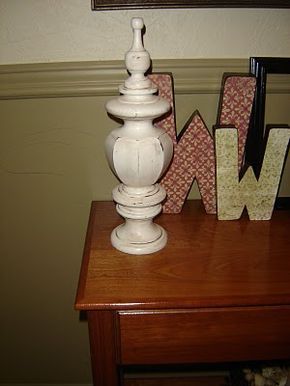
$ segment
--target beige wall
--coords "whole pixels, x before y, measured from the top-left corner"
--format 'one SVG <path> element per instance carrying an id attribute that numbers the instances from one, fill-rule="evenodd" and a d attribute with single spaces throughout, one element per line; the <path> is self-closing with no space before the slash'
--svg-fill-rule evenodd
<path id="1" fill-rule="evenodd" d="M 154 59 L 161 58 L 247 58 L 251 56 L 288 56 L 290 51 L 290 10 L 260 9 L 202 9 L 123 11 L 91 12 L 90 0 L 0 0 L 0 64 L 19 63 L 123 59 L 124 50 L 129 48 L 131 37 L 129 21 L 132 16 L 138 15 L 143 16 L 147 27 L 145 38 L 146 46 Z"/>
<path id="2" fill-rule="evenodd" d="M 134 11 L 94 13 L 90 11 L 90 1 L 78 0 L 0 0 L 0 115 L 1 119 L 0 142 L 0 158 L 1 268 L 0 272 L 1 302 L 1 342 L 0 383 L 77 383 L 82 384 L 91 382 L 87 328 L 86 322 L 80 322 L 73 306 L 90 204 L 92 200 L 111 200 L 111 189 L 117 183 L 106 164 L 103 149 L 104 138 L 116 124 L 105 114 L 104 103 L 117 93 L 117 86 L 125 76 L 123 64 L 114 60 L 122 58 L 131 38 L 128 22 Z M 183 10 L 167 11 L 139 11 L 147 23 L 146 45 L 154 58 L 207 58 L 203 61 L 154 61 L 155 71 L 173 71 L 176 85 L 177 128 L 181 129 L 194 109 L 198 108 L 210 129 L 215 122 L 222 74 L 229 71 L 246 72 L 250 55 L 288 56 L 289 52 L 290 10 Z M 271 84 L 267 112 L 268 122 L 290 123 L 290 85 L 289 80 Z M 284 179 L 283 193 L 290 194 L 290 183 Z M 22 65 L 22 63 L 52 62 L 46 65 Z M 215 58 L 244 58 L 244 60 L 216 60 Z M 190 197 L 198 197 L 196 188 Z M 67 65 L 55 63 L 67 61 Z"/>

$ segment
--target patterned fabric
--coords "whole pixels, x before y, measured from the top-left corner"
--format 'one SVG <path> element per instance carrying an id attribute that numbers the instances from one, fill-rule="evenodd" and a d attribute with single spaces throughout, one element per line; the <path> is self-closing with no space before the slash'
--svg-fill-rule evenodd
<path id="1" fill-rule="evenodd" d="M 225 78 L 222 100 L 221 112 L 218 125 L 223 127 L 227 125 L 237 128 L 239 134 L 238 139 L 239 169 L 242 167 L 244 158 L 244 153 L 249 124 L 256 84 L 256 78 L 248 76 L 229 76 Z"/>
<path id="2" fill-rule="evenodd" d="M 169 102 L 171 109 L 167 115 L 162 117 L 155 122 L 155 125 L 161 128 L 166 131 L 171 138 L 173 142 L 174 148 L 177 144 L 175 115 L 174 96 L 173 79 L 171 74 L 162 74 L 156 73 L 148 76 L 151 80 L 154 85 L 158 88 L 158 95 L 162 98 L 166 99 Z"/>
<path id="3" fill-rule="evenodd" d="M 177 138 L 176 133 L 176 127 L 174 105 L 173 80 L 171 74 L 150 74 L 151 81 L 159 88 L 159 95 L 167 100 L 171 106 L 171 112 L 164 118 L 156 122 L 156 125 L 163 129 L 168 133 L 172 140 L 174 145 L 174 155 L 170 167 L 161 181 L 167 192 L 167 199 L 163 206 L 163 212 L 168 213 L 179 213 L 182 209 L 184 203 L 187 197 L 194 180 L 196 179 L 204 206 L 207 213 L 212 214 L 216 214 L 216 183 L 215 160 L 214 141 L 200 115 L 197 111 L 193 114 L 191 118 Z M 239 134 L 239 166 L 242 166 L 244 150 L 253 100 L 255 87 L 255 78 L 247 76 L 228 76 L 224 78 L 223 93 L 221 99 L 220 115 L 218 121 L 218 125 L 223 126 L 227 125 L 237 127 Z"/>
<path id="4" fill-rule="evenodd" d="M 242 178 L 239 178 L 238 167 L 238 134 L 236 129 L 222 128 L 217 129 L 215 135 L 216 162 L 217 184 L 217 194 L 218 220 L 235 220 L 240 218 L 245 207 L 247 208 L 248 213 L 250 220 L 270 220 L 272 215 L 285 160 L 287 153 L 287 149 L 290 138 L 290 128 L 272 128 L 269 132 L 262 168 L 258 180 L 257 180 L 252 167 L 247 168 Z"/>
<path id="5" fill-rule="evenodd" d="M 264 367 L 260 369 L 245 369 L 244 372 L 245 378 L 249 386 L 290 386 L 290 368 L 284 367 Z"/>

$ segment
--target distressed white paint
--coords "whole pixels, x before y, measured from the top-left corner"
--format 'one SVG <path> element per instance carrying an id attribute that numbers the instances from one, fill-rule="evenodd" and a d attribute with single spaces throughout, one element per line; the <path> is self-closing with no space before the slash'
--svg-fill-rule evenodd
<path id="1" fill-rule="evenodd" d="M 127 28 L 128 22 L 136 13 L 145 19 L 147 29 L 145 37 L 146 46 L 154 59 L 163 58 L 247 58 L 251 56 L 289 56 L 290 48 L 290 10 L 276 9 L 189 9 L 122 11 L 91 12 L 90 0 L 0 0 L 0 64 L 46 62 L 101 60 L 115 60 L 123 58 L 123 47 L 128 47 L 129 32 Z"/>
<path id="2" fill-rule="evenodd" d="M 126 66 L 131 75 L 120 88 L 121 96 L 108 102 L 105 107 L 109 113 L 124 120 L 124 125 L 112 131 L 106 142 L 106 152 L 108 161 L 112 169 L 122 183 L 113 190 L 113 195 L 118 213 L 125 218 L 125 223 L 113 230 L 111 237 L 112 245 L 123 252 L 134 254 L 148 254 L 159 250 L 165 246 L 167 241 L 167 235 L 164 229 L 151 221 L 162 209 L 161 202 L 166 198 L 166 192 L 157 182 L 169 164 L 172 156 L 173 146 L 170 137 L 163 131 L 153 125 L 153 120 L 168 111 L 170 107 L 168 102 L 156 95 L 156 89 L 148 77 L 144 75 L 150 65 L 150 56 L 143 46 L 141 32 L 144 25 L 142 18 L 132 18 L 133 42 L 131 49 L 126 54 Z"/>

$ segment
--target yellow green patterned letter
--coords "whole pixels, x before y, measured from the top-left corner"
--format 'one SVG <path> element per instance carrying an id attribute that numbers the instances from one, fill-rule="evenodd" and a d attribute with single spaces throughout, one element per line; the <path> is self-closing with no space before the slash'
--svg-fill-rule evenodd
<path id="1" fill-rule="evenodd" d="M 236 129 L 222 128 L 218 128 L 215 134 L 217 181 L 217 211 L 219 220 L 230 220 L 239 219 L 246 205 L 250 220 L 268 220 L 271 218 L 282 172 L 285 157 L 290 136 L 290 128 L 274 128 L 270 130 L 262 167 L 259 179 L 257 180 L 251 167 L 248 168 L 241 180 L 239 180 L 238 157 L 238 134 Z"/>

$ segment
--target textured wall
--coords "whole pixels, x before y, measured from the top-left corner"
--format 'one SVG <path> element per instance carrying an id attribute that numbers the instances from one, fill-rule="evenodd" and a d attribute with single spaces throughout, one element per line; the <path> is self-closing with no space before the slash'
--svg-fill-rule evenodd
<path id="1" fill-rule="evenodd" d="M 0 64 L 37 62 L 121 59 L 131 40 L 131 33 L 129 25 L 130 17 L 138 15 L 143 16 L 147 27 L 146 46 L 153 58 L 247 58 L 251 56 L 288 56 L 290 51 L 290 10 L 250 9 L 203 9 L 124 11 L 91 12 L 90 0 L 0 0 Z"/>

